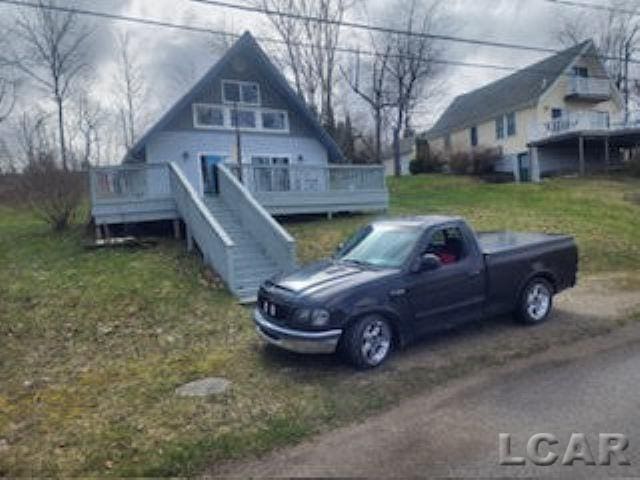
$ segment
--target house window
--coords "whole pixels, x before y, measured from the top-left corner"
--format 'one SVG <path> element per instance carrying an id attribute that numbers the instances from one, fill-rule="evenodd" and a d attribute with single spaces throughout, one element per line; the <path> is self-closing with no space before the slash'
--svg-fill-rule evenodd
<path id="1" fill-rule="evenodd" d="M 558 108 L 552 108 L 551 112 L 551 116 L 553 120 L 558 119 L 562 117 L 562 109 Z"/>
<path id="2" fill-rule="evenodd" d="M 478 142 L 477 128 L 476 126 L 472 126 L 470 130 L 470 138 L 471 146 L 477 146 Z"/>
<path id="3" fill-rule="evenodd" d="M 238 103 L 246 105 L 260 105 L 260 95 L 259 84 L 252 82 L 246 82 L 223 80 L 222 85 L 223 101 L 226 103 Z"/>
<path id="4" fill-rule="evenodd" d="M 505 117 L 501 116 L 495 119 L 495 125 L 496 139 L 503 139 L 504 137 L 504 118 Z"/>
<path id="5" fill-rule="evenodd" d="M 588 78 L 588 70 L 586 67 L 582 67 L 574 66 L 573 68 L 573 72 L 574 76 L 584 78 Z"/>
<path id="6" fill-rule="evenodd" d="M 253 167 L 253 179 L 254 187 L 256 192 L 279 192 L 290 191 L 291 187 L 289 167 L 290 161 L 289 157 L 283 156 L 261 156 L 252 156 L 251 162 Z"/>
<path id="7" fill-rule="evenodd" d="M 266 130 L 288 130 L 288 122 L 287 113 L 283 111 L 262 111 L 262 128 Z"/>
<path id="8" fill-rule="evenodd" d="M 197 104 L 194 105 L 195 119 L 194 118 L 196 127 L 224 127 L 224 109 L 214 106 Z"/>
<path id="9" fill-rule="evenodd" d="M 516 135 L 516 116 L 515 112 L 512 112 L 506 115 L 507 131 L 507 136 L 511 136 Z"/>
<path id="10" fill-rule="evenodd" d="M 241 128 L 256 129 L 256 112 L 252 110 L 237 110 L 233 109 L 231 112 L 231 126 L 235 128 L 237 127 Z"/>

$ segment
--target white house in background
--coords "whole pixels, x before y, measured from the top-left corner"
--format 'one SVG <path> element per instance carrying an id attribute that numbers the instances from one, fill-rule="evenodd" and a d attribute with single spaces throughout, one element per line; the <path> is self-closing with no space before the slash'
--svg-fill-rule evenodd
<path id="1" fill-rule="evenodd" d="M 416 140 L 414 136 L 400 139 L 400 154 L 401 176 L 410 175 L 410 162 L 415 158 L 416 150 Z M 395 174 L 393 145 L 390 145 L 383 149 L 382 154 L 382 162 L 384 166 L 385 176 L 392 176 Z"/>
<path id="2" fill-rule="evenodd" d="M 262 281 L 277 272 L 291 268 L 295 262 L 295 245 L 292 238 L 270 215 L 385 210 L 389 204 L 383 166 L 347 166 L 339 148 L 248 31 L 228 51 L 135 145 L 122 166 L 91 169 L 92 214 L 99 234 L 109 234 L 109 225 L 173 219 L 178 234 L 181 220 L 184 224 L 188 246 L 198 246 L 206 262 L 215 268 L 233 292 L 241 298 L 251 298 Z"/>
<path id="3" fill-rule="evenodd" d="M 639 143 L 640 137 L 637 125 L 623 121 L 623 101 L 620 93 L 609 77 L 592 41 L 588 40 L 549 57 L 490 84 L 455 98 L 436 123 L 425 135 L 432 152 L 440 153 L 446 161 L 455 152 L 466 152 L 471 155 L 481 149 L 489 148 L 501 151 L 501 158 L 496 167 L 497 171 L 512 173 L 517 181 L 539 180 L 542 176 L 574 171 L 583 173 L 588 169 L 608 168 L 622 161 L 621 149 Z"/>

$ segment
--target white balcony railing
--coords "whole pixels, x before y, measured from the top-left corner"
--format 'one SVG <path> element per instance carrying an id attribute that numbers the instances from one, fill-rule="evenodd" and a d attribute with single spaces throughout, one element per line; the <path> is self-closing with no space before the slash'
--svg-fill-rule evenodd
<path id="1" fill-rule="evenodd" d="M 610 81 L 608 79 L 581 77 L 575 76 L 570 78 L 567 90 L 567 95 L 574 96 L 578 96 L 602 98 L 609 98 L 611 91 Z"/>
<path id="2" fill-rule="evenodd" d="M 303 193 L 334 192 L 373 191 L 386 191 L 384 166 L 371 166 L 361 165 L 357 166 L 345 165 L 317 166 L 264 166 L 242 165 L 242 181 L 249 190 L 256 193 L 295 192 Z M 239 169 L 237 165 L 228 166 L 237 177 Z"/>
<path id="3" fill-rule="evenodd" d="M 161 199 L 170 198 L 172 194 L 167 164 L 148 164 L 132 165 L 127 164 L 109 167 L 95 167 L 90 170 L 90 180 L 92 200 L 94 204 L 101 203 L 126 202 Z"/>
<path id="4" fill-rule="evenodd" d="M 529 132 L 529 141 L 535 141 L 567 133 L 580 131 L 599 130 L 609 130 L 612 126 L 608 112 L 585 111 L 583 112 L 571 113 L 550 121 L 532 125 Z M 616 122 L 613 128 L 619 127 Z"/>

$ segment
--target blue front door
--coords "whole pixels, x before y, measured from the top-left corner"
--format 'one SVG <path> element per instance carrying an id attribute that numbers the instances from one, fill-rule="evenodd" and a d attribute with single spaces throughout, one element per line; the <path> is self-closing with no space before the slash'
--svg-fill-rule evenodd
<path id="1" fill-rule="evenodd" d="M 216 155 L 201 155 L 201 163 L 203 186 L 203 193 L 206 195 L 214 195 L 218 193 L 217 164 L 223 162 L 224 157 Z"/>

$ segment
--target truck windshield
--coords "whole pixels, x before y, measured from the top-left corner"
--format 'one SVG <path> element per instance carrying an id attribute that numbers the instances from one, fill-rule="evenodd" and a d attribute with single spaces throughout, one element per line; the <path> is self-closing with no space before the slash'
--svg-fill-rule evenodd
<path id="1" fill-rule="evenodd" d="M 422 232 L 420 227 L 404 226 L 373 225 L 361 230 L 348 240 L 335 257 L 342 261 L 387 268 L 398 268 L 406 261 Z"/>

